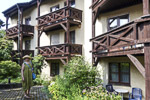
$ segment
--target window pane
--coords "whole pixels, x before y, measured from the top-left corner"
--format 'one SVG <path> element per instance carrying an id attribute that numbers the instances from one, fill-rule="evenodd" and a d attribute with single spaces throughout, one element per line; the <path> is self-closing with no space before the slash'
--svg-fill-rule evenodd
<path id="1" fill-rule="evenodd" d="M 116 27 L 117 25 L 117 19 L 110 19 L 109 24 L 110 22 L 110 27 Z"/>
<path id="2" fill-rule="evenodd" d="M 121 26 L 128 23 L 128 19 L 120 19 L 120 26 Z"/>
<path id="3" fill-rule="evenodd" d="M 59 75 L 59 63 L 52 63 L 51 66 L 51 76 Z"/>
<path id="4" fill-rule="evenodd" d="M 121 77 L 121 82 L 128 83 L 129 83 L 129 74 L 122 74 Z"/>
<path id="5" fill-rule="evenodd" d="M 111 74 L 111 81 L 115 82 L 119 82 L 118 72 L 117 74 L 112 73 L 114 74 Z"/>
<path id="6" fill-rule="evenodd" d="M 129 65 L 130 67 L 129 63 L 122 63 L 120 64 L 121 68 L 121 82 L 128 83 L 129 83 L 129 75 L 130 77 L 129 73 L 130 75 L 130 71 L 129 67 L 130 69 Z"/>
<path id="7" fill-rule="evenodd" d="M 119 82 L 119 74 L 118 71 L 119 73 L 119 68 L 117 67 L 119 67 L 117 63 L 111 63 L 110 66 L 110 77 L 111 75 L 110 80 L 113 82 Z"/>
<path id="8" fill-rule="evenodd" d="M 121 65 L 121 72 L 128 72 L 129 74 L 129 63 L 123 63 L 119 64 Z"/>
<path id="9" fill-rule="evenodd" d="M 55 34 L 51 35 L 51 45 L 55 45 L 59 44 L 59 34 Z"/>
<path id="10" fill-rule="evenodd" d="M 75 44 L 75 31 L 71 31 L 73 32 L 70 32 L 70 40 L 72 44 Z"/>
<path id="11" fill-rule="evenodd" d="M 30 50 L 30 40 L 26 40 L 25 43 L 25 50 Z"/>
<path id="12" fill-rule="evenodd" d="M 117 63 L 111 63 L 111 72 L 119 72 L 118 65 Z"/>
<path id="13" fill-rule="evenodd" d="M 75 0 L 72 0 L 71 3 L 71 7 L 75 7 Z"/>

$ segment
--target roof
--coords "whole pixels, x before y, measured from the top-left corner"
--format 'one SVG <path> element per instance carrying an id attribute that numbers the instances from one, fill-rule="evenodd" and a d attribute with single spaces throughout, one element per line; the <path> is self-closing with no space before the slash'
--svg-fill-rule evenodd
<path id="1" fill-rule="evenodd" d="M 101 1 L 97 0 L 100 1 L 96 4 L 99 6 L 99 12 L 102 13 L 108 12 L 123 8 L 131 6 L 142 3 L 142 0 L 99 0 Z M 96 6 L 92 4 L 92 6 L 90 7 Z M 103 1 L 105 2 L 102 2 Z"/>
<path id="2" fill-rule="evenodd" d="M 2 12 L 4 15 L 5 16 L 10 16 L 10 17 L 16 14 L 17 14 L 18 10 L 17 5 L 21 8 L 23 8 L 23 10 L 25 10 L 37 4 L 37 0 L 31 0 L 30 2 L 18 3 L 12 6 L 6 10 Z"/>

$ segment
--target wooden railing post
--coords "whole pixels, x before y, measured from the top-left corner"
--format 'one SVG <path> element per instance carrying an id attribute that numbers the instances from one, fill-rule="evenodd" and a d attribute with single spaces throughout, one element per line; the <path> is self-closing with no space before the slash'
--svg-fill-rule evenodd
<path id="1" fill-rule="evenodd" d="M 145 87 L 146 95 L 146 99 L 144 100 L 150 100 L 150 43 L 146 43 L 148 44 L 145 44 L 144 50 L 144 54 L 145 66 Z"/>
<path id="2" fill-rule="evenodd" d="M 150 10 L 148 9 L 150 9 L 149 6 L 149 0 L 143 0 L 143 15 L 148 15 Z"/>

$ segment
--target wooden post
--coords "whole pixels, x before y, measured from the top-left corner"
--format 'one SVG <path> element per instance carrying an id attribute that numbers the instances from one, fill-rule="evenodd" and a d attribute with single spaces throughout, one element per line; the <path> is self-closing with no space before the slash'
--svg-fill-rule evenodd
<path id="1" fill-rule="evenodd" d="M 71 6 L 70 5 L 70 4 L 69 0 L 66 0 L 67 7 Z"/>
<path id="2" fill-rule="evenodd" d="M 92 13 L 92 38 L 96 37 L 95 36 L 95 27 L 94 18 L 95 16 L 93 15 L 95 15 L 93 11 Z M 92 64 L 96 63 L 95 62 L 95 59 L 93 53 L 92 54 Z M 94 41 L 92 44 L 92 52 L 94 49 Z"/>
<path id="3" fill-rule="evenodd" d="M 145 86 L 146 96 L 146 100 L 150 100 L 150 43 L 146 43 L 148 44 L 145 44 L 144 50 L 144 54 L 145 66 Z"/>
<path id="4" fill-rule="evenodd" d="M 148 15 L 149 13 L 149 0 L 143 0 L 143 15 Z"/>
<path id="5" fill-rule="evenodd" d="M 7 31 L 8 27 L 9 16 L 6 16 L 6 29 Z"/>
<path id="6" fill-rule="evenodd" d="M 37 0 L 37 13 L 38 11 L 37 15 L 39 18 L 40 14 L 40 7 L 41 1 Z M 38 36 L 37 43 L 37 47 L 40 47 L 40 38 L 39 34 L 40 34 L 39 28 L 37 28 L 38 30 Z M 39 19 L 38 21 L 38 26 L 39 24 Z"/>
<path id="7" fill-rule="evenodd" d="M 66 37 L 66 43 L 69 44 L 70 42 L 70 23 L 67 19 L 67 24 L 66 22 L 67 26 Z"/>

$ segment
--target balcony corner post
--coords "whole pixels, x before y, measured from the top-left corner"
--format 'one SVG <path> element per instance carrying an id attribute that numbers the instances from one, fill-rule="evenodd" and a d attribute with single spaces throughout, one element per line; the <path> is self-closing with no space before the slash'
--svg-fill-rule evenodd
<path id="1" fill-rule="evenodd" d="M 143 15 L 148 15 L 150 12 L 150 11 L 149 8 L 150 10 L 149 4 L 149 0 L 143 0 Z"/>

